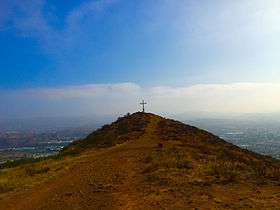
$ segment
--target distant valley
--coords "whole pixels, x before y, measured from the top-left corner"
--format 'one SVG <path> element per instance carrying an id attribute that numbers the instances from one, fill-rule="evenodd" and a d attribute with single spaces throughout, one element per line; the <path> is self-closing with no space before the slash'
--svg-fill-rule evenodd
<path id="1" fill-rule="evenodd" d="M 47 131 L 42 133 L 38 133 L 29 131 L 8 131 L 0 132 L 0 163 L 9 160 L 13 160 L 25 158 L 31 158 L 43 157 L 55 154 L 62 149 L 62 148 L 75 140 L 83 138 L 87 136 L 93 130 L 88 128 L 71 128 L 67 129 L 54 131 Z"/>
<path id="2" fill-rule="evenodd" d="M 2 121 L 0 132 L 0 163 L 9 160 L 14 160 L 23 158 L 48 156 L 56 153 L 73 141 L 79 139 L 85 138 L 90 133 L 114 117 L 106 116 L 108 117 L 90 118 L 70 118 L 34 119 L 30 120 L 24 123 L 19 120 L 15 121 L 9 120 L 6 124 Z M 198 118 L 186 116 L 177 116 L 176 118 L 187 123 L 204 129 L 224 139 L 229 142 L 246 149 L 262 154 L 271 156 L 280 159 L 280 123 L 274 118 L 268 118 L 265 120 L 258 118 L 250 119 L 238 118 Z"/>
<path id="3" fill-rule="evenodd" d="M 262 154 L 272 156 L 279 159 L 280 157 L 280 121 L 273 119 L 268 119 L 264 120 L 260 119 L 198 119 L 196 120 L 184 121 L 188 123 L 204 129 L 215 134 L 229 142 L 243 148 Z"/>

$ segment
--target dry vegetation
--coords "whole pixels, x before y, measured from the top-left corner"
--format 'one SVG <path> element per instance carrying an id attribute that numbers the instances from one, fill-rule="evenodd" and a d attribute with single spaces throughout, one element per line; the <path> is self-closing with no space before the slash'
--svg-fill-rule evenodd
<path id="1" fill-rule="evenodd" d="M 263 156 L 240 148 L 228 143 L 214 135 L 202 130 L 171 120 L 162 120 L 158 125 L 158 131 L 161 135 L 163 140 L 167 141 L 175 139 L 181 143 L 182 150 L 186 156 L 186 154 L 192 154 L 193 158 L 192 159 L 196 161 L 196 165 L 200 165 L 201 163 L 204 165 L 204 169 L 208 168 L 208 174 L 227 183 L 233 183 L 236 181 L 245 181 L 249 179 L 252 181 L 259 181 L 261 180 L 270 182 L 279 181 L 280 175 L 279 161 L 267 156 Z M 195 157 L 197 153 L 197 157 Z"/>
<path id="2" fill-rule="evenodd" d="M 33 161 L 29 160 L 19 161 L 14 164 L 10 163 L 6 165 L 6 168 L 0 169 L 0 199 L 6 197 L 10 194 L 16 192 L 26 190 L 31 188 L 42 183 L 43 183 L 51 178 L 56 177 L 63 173 L 69 169 L 70 165 L 72 165 L 70 157 L 63 160 L 50 159 L 38 161 L 40 160 Z"/>
<path id="3" fill-rule="evenodd" d="M 148 118 L 142 120 L 140 115 L 130 117 L 130 114 L 128 114 L 124 117 L 121 117 L 115 122 L 110 125 L 105 125 L 101 128 L 89 135 L 86 139 L 74 142 L 68 146 L 59 154 L 63 156 L 68 155 L 76 155 L 87 149 L 94 147 L 100 147 L 98 148 L 106 147 L 110 147 L 119 144 L 123 143 L 129 140 L 138 138 L 145 132 L 145 127 L 149 122 Z"/>
<path id="4" fill-rule="evenodd" d="M 34 163 L 27 163 L 11 168 L 5 168 L 0 171 L 0 205 L 1 209 L 106 209 L 263 209 L 279 209 L 280 195 L 280 166 L 279 161 L 244 150 L 232 145 L 205 131 L 171 120 L 167 120 L 155 115 L 149 114 L 137 113 L 119 119 L 110 125 L 105 126 L 88 136 L 85 140 L 76 142 L 70 145 L 57 157 Z"/>

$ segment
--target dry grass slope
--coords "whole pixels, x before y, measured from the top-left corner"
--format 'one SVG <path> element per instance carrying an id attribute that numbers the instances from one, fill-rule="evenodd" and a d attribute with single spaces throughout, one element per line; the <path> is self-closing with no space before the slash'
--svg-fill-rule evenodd
<path id="1" fill-rule="evenodd" d="M 89 135 L 86 139 L 72 143 L 62 151 L 58 157 L 45 160 L 35 163 L 29 163 L 11 168 L 5 168 L 0 170 L 0 209 L 46 209 L 50 210 L 61 209 L 279 209 L 280 197 L 280 164 L 278 160 L 241 149 L 203 130 L 172 120 L 168 120 L 153 114 L 136 113 L 120 118 L 110 125 L 106 125 Z"/>

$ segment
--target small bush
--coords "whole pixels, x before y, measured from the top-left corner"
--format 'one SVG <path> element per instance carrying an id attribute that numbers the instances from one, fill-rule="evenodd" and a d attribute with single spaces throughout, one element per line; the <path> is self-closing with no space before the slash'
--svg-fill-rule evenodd
<path id="1" fill-rule="evenodd" d="M 266 176 L 266 167 L 265 165 L 260 163 L 261 164 L 256 163 L 254 164 L 253 165 L 253 171 L 256 177 L 259 178 L 265 178 Z"/>
<path id="2" fill-rule="evenodd" d="M 153 160 L 154 159 L 150 156 L 148 156 L 144 158 L 143 162 L 146 163 L 151 163 Z"/>
<path id="3" fill-rule="evenodd" d="M 242 162 L 247 163 L 246 160 L 247 159 L 245 159 L 240 155 L 242 154 L 235 153 L 232 151 L 226 150 L 222 150 L 217 154 L 217 158 L 220 160 L 229 161 Z"/>
<path id="4" fill-rule="evenodd" d="M 15 186 L 14 188 L 14 185 L 7 183 L 0 183 L 0 194 L 3 193 L 4 193 L 14 190 Z"/>
<path id="5" fill-rule="evenodd" d="M 118 125 L 117 131 L 118 133 L 118 135 L 123 135 L 128 133 L 129 131 L 129 125 L 127 121 L 120 121 Z"/>
<path id="6" fill-rule="evenodd" d="M 46 173 L 51 169 L 48 167 L 43 167 L 38 169 L 34 167 L 30 166 L 31 167 L 26 167 L 25 169 L 25 173 L 29 176 L 33 176 L 37 174 L 41 174 Z"/>
<path id="7" fill-rule="evenodd" d="M 191 169 L 192 167 L 191 163 L 189 161 L 185 160 L 181 161 L 178 161 L 177 164 L 177 168 L 180 169 Z"/>
<path id="8" fill-rule="evenodd" d="M 226 184 L 228 183 L 235 182 L 238 174 L 238 167 L 236 163 L 232 162 L 216 162 L 212 164 L 209 169 L 209 174 L 214 176 L 224 183 Z"/>
<path id="9" fill-rule="evenodd" d="M 266 179 L 264 178 L 275 180 L 280 180 L 280 168 L 276 166 L 268 166 L 264 164 L 260 163 L 255 163 L 253 166 L 253 173 L 255 174 L 256 178 L 261 179 Z"/>
<path id="10" fill-rule="evenodd" d="M 278 180 L 279 182 L 280 178 L 280 168 L 278 167 L 270 167 L 268 170 L 267 175 L 271 178 L 275 180 Z"/>
<path id="11" fill-rule="evenodd" d="M 155 163 L 156 164 L 149 164 L 142 172 L 143 174 L 152 173 L 156 171 L 160 168 L 160 165 Z"/>

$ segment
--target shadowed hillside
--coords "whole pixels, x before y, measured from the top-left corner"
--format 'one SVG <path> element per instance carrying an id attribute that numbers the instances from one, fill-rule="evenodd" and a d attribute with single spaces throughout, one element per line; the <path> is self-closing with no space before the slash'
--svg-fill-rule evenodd
<path id="1" fill-rule="evenodd" d="M 92 209 L 232 209 L 279 209 L 280 197 L 280 162 L 274 159 L 241 149 L 203 130 L 172 120 L 168 120 L 154 114 L 136 113 L 120 118 L 110 125 L 106 125 L 89 135 L 86 139 L 74 142 L 65 148 L 57 157 L 35 163 L 29 163 L 12 168 L 5 168 L 0 170 L 0 209 Z"/>

